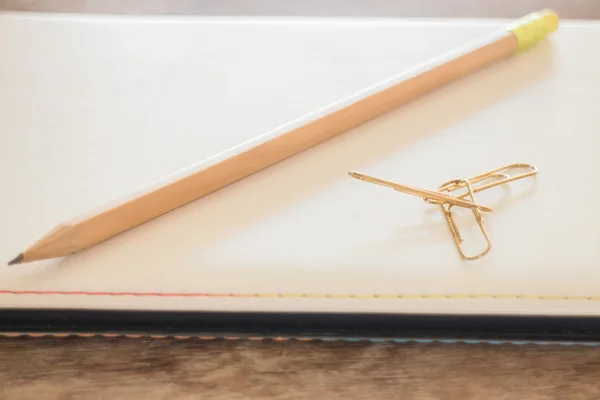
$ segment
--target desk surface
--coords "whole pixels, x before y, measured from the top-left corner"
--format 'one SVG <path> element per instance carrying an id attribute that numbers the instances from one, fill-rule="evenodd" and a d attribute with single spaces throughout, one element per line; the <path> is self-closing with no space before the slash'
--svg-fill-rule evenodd
<path id="1" fill-rule="evenodd" d="M 291 343 L 260 344 L 235 343 L 173 342 L 169 341 L 84 339 L 80 340 L 2 339 L 0 376 L 11 384 L 1 388 L 5 399 L 29 398 L 43 394 L 48 398 L 62 398 L 92 393 L 99 398 L 139 398 L 141 393 L 146 398 L 190 398 L 201 389 L 225 399 L 248 398 L 308 398 L 312 397 L 345 398 L 371 398 L 374 391 L 388 398 L 457 399 L 480 398 L 484 392 L 487 398 L 559 398 L 564 399 L 597 398 L 600 391 L 597 366 L 600 361 L 600 349 L 543 347 L 426 345 L 418 346 L 334 343 L 313 344 Z M 598 11 L 596 2 L 567 2 L 587 17 Z M 523 12 L 504 1 L 502 6 L 493 9 L 491 14 L 513 17 Z M 456 12 L 467 16 L 471 11 L 464 9 Z M 35 7 L 35 2 L 27 2 L 27 7 Z"/>

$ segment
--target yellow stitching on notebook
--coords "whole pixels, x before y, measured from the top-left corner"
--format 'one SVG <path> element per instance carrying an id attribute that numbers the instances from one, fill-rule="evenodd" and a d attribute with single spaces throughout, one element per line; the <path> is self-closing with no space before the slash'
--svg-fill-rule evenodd
<path id="1" fill-rule="evenodd" d="M 529 299 L 536 300 L 534 299 L 546 300 L 546 296 L 525 295 L 524 295 L 517 295 L 516 297 L 520 299 Z"/>
<path id="2" fill-rule="evenodd" d="M 284 293 L 280 295 L 280 297 L 287 298 L 296 298 L 303 297 L 303 295 L 299 293 Z"/>
<path id="3" fill-rule="evenodd" d="M 565 297 L 564 296 L 556 295 L 548 295 L 543 297 L 545 298 L 543 299 L 548 300 L 561 300 Z"/>
<path id="4" fill-rule="evenodd" d="M 451 294 L 343 294 L 323 294 L 267 293 L 240 294 L 224 293 L 170 293 L 118 292 L 68 291 L 58 291 L 6 290 L 0 290 L 0 295 L 57 295 L 70 296 L 125 297 L 145 296 L 150 297 L 195 297 L 218 298 L 275 298 L 286 299 L 296 298 L 319 299 L 432 299 L 496 299 L 529 300 L 544 300 L 549 301 L 553 300 L 584 301 L 600 301 L 600 296 L 537 295 L 519 294 L 467 294 L 463 293 Z"/>
<path id="5" fill-rule="evenodd" d="M 322 294 L 302 294 L 301 297 L 310 298 L 323 298 L 327 296 L 323 294 Z"/>
<path id="6" fill-rule="evenodd" d="M 337 299 L 354 298 L 354 295 L 348 294 L 327 294 L 329 295 L 325 295 L 329 298 Z"/>
<path id="7" fill-rule="evenodd" d="M 515 295 L 505 294 L 498 294 L 500 295 L 496 295 L 495 298 L 500 299 L 511 299 L 515 297 Z"/>
<path id="8" fill-rule="evenodd" d="M 435 294 L 430 294 L 429 297 L 430 298 L 434 299 L 439 298 L 449 298 L 457 295 L 453 295 Z M 457 296 L 461 296 L 463 295 L 459 295 Z"/>

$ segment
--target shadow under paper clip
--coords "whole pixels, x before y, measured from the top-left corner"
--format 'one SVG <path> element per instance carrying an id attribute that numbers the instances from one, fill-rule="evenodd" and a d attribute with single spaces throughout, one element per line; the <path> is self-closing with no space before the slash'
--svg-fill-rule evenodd
<path id="1" fill-rule="evenodd" d="M 516 163 L 491 170 L 467 179 L 453 179 L 442 184 L 437 190 L 432 192 L 427 190 L 394 183 L 356 173 L 350 173 L 351 176 L 364 181 L 390 187 L 398 191 L 422 197 L 426 203 L 440 206 L 442 210 L 460 254 L 465 260 L 473 260 L 481 258 L 491 250 L 492 242 L 484 224 L 482 211 L 492 211 L 486 207 L 477 204 L 474 194 L 501 185 L 517 180 L 532 176 L 538 173 L 538 168 L 530 164 Z M 474 255 L 467 255 L 463 250 L 463 238 L 457 226 L 452 210 L 454 206 L 463 207 L 470 209 L 485 240 L 486 246 L 484 250 Z M 459 194 L 452 193 L 461 189 L 465 190 Z M 512 172 L 525 169 L 525 172 L 519 173 Z M 427 195 L 434 192 L 434 196 Z"/>

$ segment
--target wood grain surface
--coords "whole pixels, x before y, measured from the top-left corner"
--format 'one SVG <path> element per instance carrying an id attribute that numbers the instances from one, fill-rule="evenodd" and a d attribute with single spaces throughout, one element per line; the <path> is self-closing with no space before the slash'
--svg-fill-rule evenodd
<path id="1" fill-rule="evenodd" d="M 576 399 L 600 399 L 600 348 L 523 345 L 410 344 L 404 345 L 333 342 L 247 342 L 156 339 L 91 339 L 0 339 L 0 398 L 5 399 L 160 399 L 328 399 L 453 399 L 517 399 L 521 400 Z"/>
<path id="2" fill-rule="evenodd" d="M 414 344 L 377 344 L 334 342 L 247 342 L 156 339 L 48 338 L 0 338 L 0 400 L 30 399 L 205 399 L 214 398 L 230 400 L 239 399 L 442 399 L 457 400 L 482 399 L 567 400 L 600 399 L 600 347 L 516 345 Z M 600 0 L 403 0 L 309 0 L 303 1 L 271 0 L 0 0 L 0 10 L 21 10 L 47 12 L 125 13 L 229 15 L 292 15 L 422 17 L 500 17 L 513 18 L 544 7 L 554 8 L 563 18 L 600 19 Z"/>

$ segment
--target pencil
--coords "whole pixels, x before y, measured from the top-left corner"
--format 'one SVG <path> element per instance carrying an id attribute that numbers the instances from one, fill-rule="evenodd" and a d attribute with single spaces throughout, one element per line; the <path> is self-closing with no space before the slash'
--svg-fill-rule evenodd
<path id="1" fill-rule="evenodd" d="M 82 251 L 264 169 L 362 124 L 449 83 L 532 46 L 558 28 L 558 16 L 551 10 L 542 10 L 519 19 L 475 42 L 466 45 L 417 67 L 374 85 L 307 115 L 189 167 L 156 183 L 132 196 L 84 216 L 61 223 L 9 262 L 9 265 L 66 256 Z"/>

